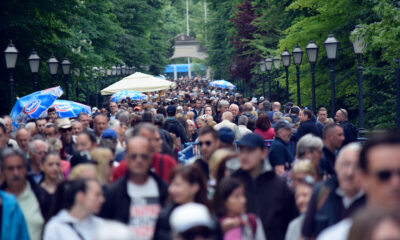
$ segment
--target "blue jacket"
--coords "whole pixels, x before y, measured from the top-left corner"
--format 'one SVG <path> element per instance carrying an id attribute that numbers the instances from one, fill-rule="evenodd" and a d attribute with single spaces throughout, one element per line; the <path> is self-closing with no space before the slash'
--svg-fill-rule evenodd
<path id="1" fill-rule="evenodd" d="M 26 223 L 24 217 L 15 197 L 12 195 L 0 190 L 0 195 L 2 202 L 1 206 L 2 208 L 2 212 L 1 235 L 0 240 L 12 240 L 16 239 L 21 240 L 28 240 L 30 239 Z"/>
<path id="2" fill-rule="evenodd" d="M 284 142 L 281 138 L 278 137 L 277 136 L 271 145 L 269 152 L 269 156 L 268 157 L 273 168 L 274 167 L 278 165 L 285 165 L 285 169 L 291 168 L 290 167 L 290 166 L 293 160 L 293 157 L 289 149 L 288 143 Z"/>

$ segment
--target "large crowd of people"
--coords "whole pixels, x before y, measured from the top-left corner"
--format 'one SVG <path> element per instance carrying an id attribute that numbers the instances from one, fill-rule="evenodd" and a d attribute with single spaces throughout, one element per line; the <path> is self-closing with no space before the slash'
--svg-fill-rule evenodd
<path id="1" fill-rule="evenodd" d="M 296 240 L 305 239 L 365 240 L 400 239 L 400 134 L 384 132 L 371 134 L 365 142 L 357 142 L 357 129 L 349 121 L 348 111 L 340 109 L 331 117 L 323 106 L 315 113 L 310 109 L 297 106 L 291 102 L 281 103 L 263 98 L 247 98 L 232 90 L 210 87 L 207 81 L 195 78 L 177 80 L 175 89 L 149 94 L 148 100 L 132 100 L 127 98 L 115 103 L 107 98 L 101 108 L 93 107 L 92 114 L 81 113 L 74 119 L 59 118 L 54 108 L 47 109 L 47 118 L 33 119 L 15 128 L 9 115 L 0 118 L 0 223 L 0 239 L 65 240 L 126 240 L 130 239 L 147 240 L 241 239 Z M 178 152 L 189 148 L 193 154 L 183 159 L 178 158 Z"/>

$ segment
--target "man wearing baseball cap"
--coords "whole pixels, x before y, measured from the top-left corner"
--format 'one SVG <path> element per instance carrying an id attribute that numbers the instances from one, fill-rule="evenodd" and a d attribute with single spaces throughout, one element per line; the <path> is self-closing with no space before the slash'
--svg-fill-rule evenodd
<path id="1" fill-rule="evenodd" d="M 240 150 L 239 156 L 241 164 L 241 168 L 232 175 L 242 181 L 245 186 L 245 194 L 247 201 L 246 206 L 248 212 L 253 213 L 261 219 L 267 239 L 283 240 L 289 223 L 293 219 L 298 215 L 298 211 L 295 206 L 295 202 L 293 194 L 283 180 L 275 174 L 267 158 L 268 150 L 265 146 L 263 138 L 260 136 L 252 133 L 244 136 L 238 143 Z"/>

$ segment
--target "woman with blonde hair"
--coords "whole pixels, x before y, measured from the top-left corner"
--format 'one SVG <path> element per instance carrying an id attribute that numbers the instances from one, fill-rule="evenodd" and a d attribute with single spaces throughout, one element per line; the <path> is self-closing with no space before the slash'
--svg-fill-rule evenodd
<path id="1" fill-rule="evenodd" d="M 114 160 L 113 155 L 110 149 L 106 148 L 97 148 L 91 151 L 92 160 L 98 164 L 95 165 L 99 178 L 100 184 L 104 186 L 110 184 L 112 180 L 112 176 Z"/>
<path id="2" fill-rule="evenodd" d="M 76 165 L 73 169 L 72 167 L 72 169 L 68 179 L 72 181 L 73 180 L 85 178 L 83 179 L 89 179 L 98 180 L 99 178 L 95 165 L 91 163 L 84 163 Z"/>

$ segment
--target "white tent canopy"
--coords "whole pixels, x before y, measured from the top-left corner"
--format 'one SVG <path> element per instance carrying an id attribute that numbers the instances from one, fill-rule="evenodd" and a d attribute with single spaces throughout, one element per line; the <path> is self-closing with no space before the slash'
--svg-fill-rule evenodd
<path id="1" fill-rule="evenodd" d="M 174 88 L 177 85 L 173 82 L 172 82 L 146 74 L 138 72 L 126 77 L 119 81 L 111 85 L 106 88 L 101 90 L 101 95 L 109 95 L 113 94 L 122 90 L 129 90 L 141 92 L 150 92 L 157 91 Z"/>

